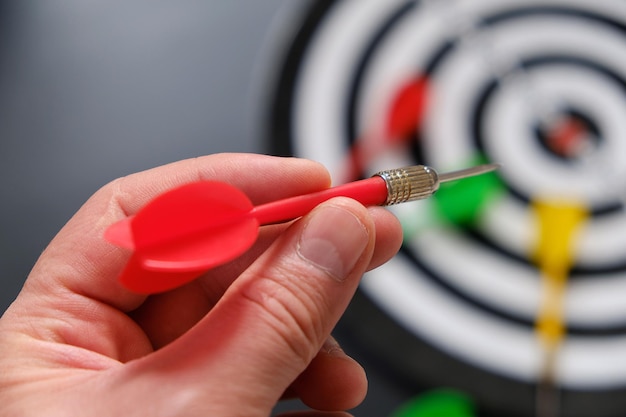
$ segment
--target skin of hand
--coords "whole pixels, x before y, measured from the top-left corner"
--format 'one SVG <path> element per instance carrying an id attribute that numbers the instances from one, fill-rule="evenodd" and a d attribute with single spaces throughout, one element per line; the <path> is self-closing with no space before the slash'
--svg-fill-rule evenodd
<path id="1" fill-rule="evenodd" d="M 328 188 L 330 174 L 319 164 L 301 159 L 242 154 L 217 154 L 175 163 L 115 180 L 94 194 L 56 236 L 38 260 L 18 296 L 0 320 L 0 416 L 146 416 L 157 417 L 184 416 L 269 416 L 277 402 L 286 397 L 298 397 L 312 409 L 284 416 L 347 416 L 343 411 L 358 405 L 366 395 L 367 381 L 362 367 L 343 352 L 329 334 L 351 300 L 363 273 L 383 263 L 395 254 L 401 243 L 401 229 L 396 219 L 383 208 L 366 208 L 351 199 L 339 198 L 323 203 L 306 216 L 288 224 L 263 227 L 256 245 L 238 260 L 212 270 L 191 283 L 169 292 L 148 296 L 128 292 L 116 279 L 131 254 L 106 242 L 102 236 L 107 226 L 134 213 L 158 194 L 185 183 L 204 179 L 223 180 L 240 188 L 256 204 Z"/>

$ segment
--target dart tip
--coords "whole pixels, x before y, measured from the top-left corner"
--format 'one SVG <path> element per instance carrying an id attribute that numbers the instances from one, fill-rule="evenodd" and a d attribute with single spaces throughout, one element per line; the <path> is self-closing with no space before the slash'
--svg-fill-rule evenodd
<path id="1" fill-rule="evenodd" d="M 501 168 L 502 165 L 499 163 L 488 163 L 456 171 L 445 173 L 439 175 L 439 181 L 440 183 L 458 180 L 479 175 L 494 171 Z"/>
<path id="2" fill-rule="evenodd" d="M 474 167 L 477 171 L 475 175 L 479 175 L 485 173 L 496 171 L 502 167 L 502 164 L 498 163 L 489 163 L 480 165 Z"/>

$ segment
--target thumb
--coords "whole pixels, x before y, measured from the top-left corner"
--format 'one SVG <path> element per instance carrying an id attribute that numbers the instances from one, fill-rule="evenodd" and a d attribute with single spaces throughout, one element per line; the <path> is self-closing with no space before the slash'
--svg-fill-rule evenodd
<path id="1" fill-rule="evenodd" d="M 267 416 L 282 394 L 305 369 L 317 354 L 347 306 L 372 256 L 375 237 L 374 222 L 364 207 L 353 200 L 338 198 L 321 205 L 301 220 L 296 222 L 243 274 L 234 282 L 212 311 L 187 333 L 169 345 L 142 360 L 130 364 L 135 377 L 144 373 L 167 372 L 169 384 L 168 405 L 177 404 L 202 415 L 239 416 Z M 177 391 L 184 398 L 171 401 Z"/>

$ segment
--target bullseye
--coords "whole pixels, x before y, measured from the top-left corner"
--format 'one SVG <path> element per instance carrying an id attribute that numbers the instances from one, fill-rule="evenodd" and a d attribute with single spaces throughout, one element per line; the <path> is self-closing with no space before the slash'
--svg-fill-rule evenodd
<path id="1" fill-rule="evenodd" d="M 567 161 L 576 160 L 580 160 L 600 145 L 601 135 L 596 125 L 590 120 L 582 115 L 572 111 L 557 117 L 547 123 L 541 125 L 536 128 L 538 140 L 547 150 L 557 157 Z"/>

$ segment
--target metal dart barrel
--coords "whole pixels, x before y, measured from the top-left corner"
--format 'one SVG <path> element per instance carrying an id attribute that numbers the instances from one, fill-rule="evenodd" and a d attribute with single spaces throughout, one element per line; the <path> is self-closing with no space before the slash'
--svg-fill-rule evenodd
<path id="1" fill-rule="evenodd" d="M 385 181 L 387 188 L 388 195 L 386 200 L 383 205 L 392 205 L 427 198 L 434 194 L 438 190 L 440 183 L 458 180 L 474 176 L 493 171 L 499 168 L 500 164 L 486 164 L 443 174 L 438 174 L 434 169 L 428 166 L 421 165 L 411 166 L 377 172 L 374 176 L 379 176 Z"/>

